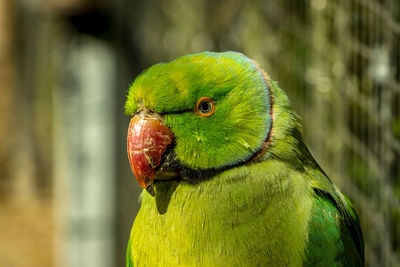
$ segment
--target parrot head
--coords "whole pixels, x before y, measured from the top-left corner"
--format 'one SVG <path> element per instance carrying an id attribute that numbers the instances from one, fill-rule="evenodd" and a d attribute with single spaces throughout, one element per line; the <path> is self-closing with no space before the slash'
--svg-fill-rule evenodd
<path id="1" fill-rule="evenodd" d="M 127 138 L 127 151 L 131 168 L 139 184 L 154 196 L 153 181 L 171 178 L 192 181 L 199 178 L 207 178 L 207 174 L 223 170 L 248 161 L 255 157 L 263 148 L 270 135 L 272 120 L 271 86 L 268 78 L 255 62 L 240 53 L 234 52 L 215 53 L 210 52 L 188 55 L 167 63 L 156 64 L 139 75 L 129 88 L 125 109 L 125 113 L 131 117 Z"/>

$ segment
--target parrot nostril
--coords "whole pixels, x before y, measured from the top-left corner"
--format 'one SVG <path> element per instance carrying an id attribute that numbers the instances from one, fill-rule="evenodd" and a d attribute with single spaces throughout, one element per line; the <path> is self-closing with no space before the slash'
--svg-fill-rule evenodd
<path id="1" fill-rule="evenodd" d="M 141 106 L 134 115 L 133 117 L 135 116 L 139 116 L 143 118 L 157 119 L 161 121 L 164 125 L 164 120 L 163 116 L 159 114 L 144 106 Z"/>

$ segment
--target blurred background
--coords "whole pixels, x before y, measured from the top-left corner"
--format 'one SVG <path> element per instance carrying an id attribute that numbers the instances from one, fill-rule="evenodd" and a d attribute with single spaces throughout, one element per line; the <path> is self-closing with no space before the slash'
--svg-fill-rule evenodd
<path id="1" fill-rule="evenodd" d="M 155 1 L 113 0 L 0 0 L 0 266 L 91 267 L 125 266 L 125 248 L 138 205 L 139 188 L 130 171 L 125 148 L 126 132 L 129 120 L 124 114 L 123 107 L 129 83 L 144 69 L 155 63 L 167 61 L 192 52 L 233 50 L 242 52 L 258 62 L 289 95 L 294 109 L 303 119 L 303 134 L 311 152 L 330 177 L 353 202 L 360 217 L 365 239 L 367 266 L 400 266 L 400 2 L 396 0 L 275 0 L 265 1 L 219 0 L 171 0 Z"/>

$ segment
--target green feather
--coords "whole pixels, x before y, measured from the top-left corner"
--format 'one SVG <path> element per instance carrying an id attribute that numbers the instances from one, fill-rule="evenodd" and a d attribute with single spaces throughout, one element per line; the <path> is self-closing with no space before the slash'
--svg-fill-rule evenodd
<path id="1" fill-rule="evenodd" d="M 145 190 L 141 195 L 141 208 L 134 222 L 127 251 L 127 265 L 146 266 L 305 266 L 363 266 L 363 242 L 358 219 L 350 202 L 342 195 L 317 164 L 307 149 L 301 136 L 299 120 L 291 108 L 286 94 L 257 65 L 242 54 L 233 52 L 219 53 L 206 52 L 180 58 L 174 61 L 155 65 L 140 75 L 130 87 L 125 108 L 127 115 L 132 116 L 139 110 L 145 108 L 161 114 L 175 136 L 174 159 L 177 165 L 187 170 L 181 180 L 155 181 L 155 197 L 151 197 Z M 203 96 L 211 97 L 216 105 L 215 113 L 209 117 L 200 117 L 194 111 L 196 103 Z"/>
<path id="2" fill-rule="evenodd" d="M 349 205 L 350 217 L 344 217 L 334 200 L 328 193 L 322 191 L 316 190 L 313 197 L 314 201 L 309 224 L 309 240 L 307 248 L 307 257 L 306 266 L 359 266 L 364 264 L 364 260 L 362 256 L 364 254 L 363 247 L 363 242 L 357 216 L 351 206 Z"/>
<path id="3" fill-rule="evenodd" d="M 285 163 L 274 160 L 270 160 L 253 166 L 240 166 L 222 173 L 212 179 L 202 182 L 201 186 L 173 181 L 156 183 L 156 196 L 152 197 L 146 192 L 142 192 L 142 206 L 135 220 L 131 237 L 133 251 L 133 262 L 138 263 L 145 262 L 149 266 L 163 265 L 172 266 L 180 264 L 184 266 L 220 266 L 225 264 L 229 266 L 251 266 L 259 264 L 273 266 L 278 266 L 283 263 L 297 267 L 302 261 L 307 237 L 308 214 L 312 204 L 305 181 L 297 172 L 287 167 Z M 269 170 L 269 175 L 265 176 L 265 169 Z"/>
<path id="4" fill-rule="evenodd" d="M 132 260 L 132 255 L 131 257 L 132 251 L 131 246 L 131 242 L 130 238 L 129 238 L 127 246 L 126 257 L 126 267 L 132 267 L 134 266 Z"/>

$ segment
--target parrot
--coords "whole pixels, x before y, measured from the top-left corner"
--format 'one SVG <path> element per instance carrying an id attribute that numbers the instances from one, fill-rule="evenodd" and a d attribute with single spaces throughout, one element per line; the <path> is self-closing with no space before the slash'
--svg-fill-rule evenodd
<path id="1" fill-rule="evenodd" d="M 126 251 L 126 266 L 364 266 L 364 243 L 359 219 L 350 200 L 339 190 L 317 163 L 306 146 L 302 136 L 300 118 L 292 109 L 287 95 L 256 62 L 239 52 L 204 52 L 186 55 L 169 62 L 155 64 L 139 74 L 129 87 L 124 108 L 126 115 L 130 117 L 127 138 L 127 152 L 130 166 L 134 176 L 143 190 L 139 196 L 140 208 L 133 223 Z"/>

